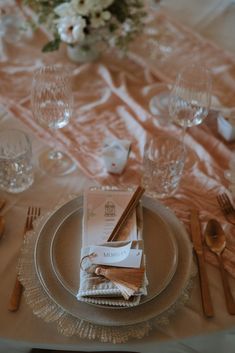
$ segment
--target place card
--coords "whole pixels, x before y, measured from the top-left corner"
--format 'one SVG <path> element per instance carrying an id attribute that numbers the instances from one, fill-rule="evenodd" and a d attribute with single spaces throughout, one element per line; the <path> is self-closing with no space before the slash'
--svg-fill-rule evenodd
<path id="1" fill-rule="evenodd" d="M 108 243 L 104 246 L 93 246 L 89 247 L 89 251 L 91 255 L 89 257 L 89 261 L 94 264 L 113 266 L 117 267 L 140 268 L 141 264 L 142 256 L 142 249 L 131 249 L 132 243 L 133 242 L 129 242 L 123 245 L 122 243 L 117 246 L 112 246 Z M 119 241 L 114 243 L 120 243 Z"/>
<path id="2" fill-rule="evenodd" d="M 126 207 L 132 195 L 132 192 L 124 190 L 125 191 L 117 190 L 89 190 L 84 191 L 84 199 L 83 204 L 84 204 L 83 227 L 83 246 L 96 245 L 100 245 L 106 242 Z M 118 237 L 118 241 L 129 240 L 137 240 L 137 235 L 136 212 L 134 211 L 121 231 Z"/>

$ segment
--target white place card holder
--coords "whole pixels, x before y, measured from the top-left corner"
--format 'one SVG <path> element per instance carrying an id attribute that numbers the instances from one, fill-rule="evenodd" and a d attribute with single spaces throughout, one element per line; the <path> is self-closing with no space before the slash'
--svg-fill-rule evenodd
<path id="1" fill-rule="evenodd" d="M 126 140 L 114 139 L 108 138 L 104 141 L 103 152 L 103 159 L 106 170 L 110 173 L 117 174 L 121 174 L 123 171 L 126 165 L 130 151 L 131 144 L 130 141 Z"/>
<path id="2" fill-rule="evenodd" d="M 217 120 L 217 125 L 218 131 L 220 134 L 226 141 L 230 142 L 235 140 L 235 119 L 225 117 L 220 114 L 219 113 Z"/>

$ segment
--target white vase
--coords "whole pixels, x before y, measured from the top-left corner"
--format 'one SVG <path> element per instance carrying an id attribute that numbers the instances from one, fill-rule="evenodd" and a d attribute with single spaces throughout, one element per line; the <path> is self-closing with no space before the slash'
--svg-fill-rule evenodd
<path id="1" fill-rule="evenodd" d="M 89 41 L 87 40 L 79 44 L 72 46 L 68 45 L 67 48 L 67 52 L 68 56 L 72 61 L 80 63 L 90 62 L 94 61 L 98 59 L 100 55 L 100 51 L 97 44 L 93 41 Z"/>

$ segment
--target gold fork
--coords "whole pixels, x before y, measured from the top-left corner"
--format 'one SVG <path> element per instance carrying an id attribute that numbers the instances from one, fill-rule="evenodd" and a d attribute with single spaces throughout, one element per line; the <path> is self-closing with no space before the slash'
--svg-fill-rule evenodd
<path id="1" fill-rule="evenodd" d="M 8 310 L 13 312 L 18 310 L 20 303 L 22 292 L 23 287 L 17 276 L 16 275 L 15 285 L 14 283 L 13 291 L 12 291 L 8 307 Z M 40 214 L 40 208 L 34 207 L 28 207 L 27 215 L 24 230 L 24 236 L 25 236 L 27 232 L 33 229 L 33 222 Z"/>
<path id="2" fill-rule="evenodd" d="M 219 205 L 221 209 L 224 214 L 224 215 L 228 222 L 235 225 L 235 209 L 231 202 L 231 201 L 226 193 L 222 193 L 217 196 L 217 200 Z"/>

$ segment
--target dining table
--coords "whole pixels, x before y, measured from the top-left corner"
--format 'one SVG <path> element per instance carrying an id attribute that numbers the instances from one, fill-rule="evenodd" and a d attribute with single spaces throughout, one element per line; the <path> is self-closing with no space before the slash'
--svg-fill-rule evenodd
<path id="1" fill-rule="evenodd" d="M 228 313 L 217 259 L 202 240 L 205 262 L 214 313 L 213 317 L 206 317 L 203 310 L 197 261 L 193 249 L 190 218 L 192 208 L 198 211 L 202 238 L 207 222 L 212 218 L 217 219 L 225 230 L 227 244 L 222 256 L 232 295 L 235 299 L 235 226 L 228 222 L 217 201 L 217 195 L 226 193 L 235 207 L 235 182 L 225 177 L 235 153 L 235 139 L 226 139 L 218 128 L 218 122 L 222 115 L 231 119 L 235 114 L 235 55 L 234 34 L 235 4 L 231 1 L 181 1 L 173 3 L 166 0 L 160 5 L 149 1 L 145 29 L 124 55 L 115 51 L 105 50 L 95 62 L 74 63 L 68 57 L 65 44 L 58 51 L 44 54 L 41 49 L 51 35 L 42 26 L 36 30 L 26 25 L 23 31 L 17 24 L 22 23 L 36 15 L 26 7 L 13 4 L 8 16 L 12 16 L 11 30 L 0 31 L 0 129 L 20 129 L 27 133 L 32 143 L 34 178 L 33 184 L 24 192 L 12 193 L 0 190 L 0 198 L 7 202 L 0 212 L 5 221 L 5 230 L 0 242 L 0 353 L 27 353 L 32 349 L 86 352 L 111 352 L 165 353 L 174 352 L 233 353 L 235 348 L 235 316 Z M 158 296 L 135 308 L 115 309 L 97 308 L 86 303 L 77 305 L 74 298 L 68 303 L 64 287 L 57 290 L 50 283 L 55 280 L 48 265 L 44 264 L 53 253 L 50 235 L 54 235 L 52 228 L 59 227 L 63 216 L 62 230 L 56 230 L 58 237 L 65 235 L 60 245 L 60 259 L 67 250 L 66 238 L 70 239 L 70 231 L 76 233 L 70 226 L 66 227 L 67 216 L 75 226 L 82 207 L 82 194 L 89 188 L 127 188 L 139 186 L 142 180 L 144 146 L 150 136 L 180 136 L 182 128 L 169 119 L 168 112 L 153 114 L 148 106 L 151 98 L 161 93 L 169 92 L 179 70 L 190 62 L 205 64 L 212 74 L 212 99 L 209 114 L 200 125 L 187 128 L 184 139 L 187 156 L 180 184 L 173 196 L 158 200 L 144 195 L 143 204 L 147 211 L 147 219 L 152 225 L 145 225 L 152 236 L 162 232 L 161 225 L 155 229 L 147 210 L 164 218 L 173 230 L 179 250 L 178 269 Z M 62 64 L 72 71 L 74 104 L 72 118 L 65 127 L 55 130 L 39 125 L 33 116 L 31 105 L 31 91 L 33 74 L 41 65 Z M 39 166 L 39 156 L 45 149 L 57 145 L 73 159 L 76 166 L 74 171 L 66 175 L 56 177 L 45 173 Z M 110 173 L 105 166 L 103 152 L 106 138 L 124 140 L 130 142 L 130 152 L 124 169 L 121 174 Z M 18 273 L 24 287 L 19 309 L 14 312 L 8 310 L 10 297 Z M 22 237 L 28 206 L 41 208 L 41 214 L 29 236 Z M 152 272 L 164 267 L 170 249 L 166 247 L 166 255 L 160 253 Z M 39 269 L 36 264 L 35 246 L 38 250 Z M 42 288 L 41 277 L 45 277 L 46 287 Z M 69 244 L 74 254 L 80 251 Z M 50 228 L 49 219 L 54 219 Z M 61 216 L 60 210 L 66 214 Z M 68 253 L 66 259 L 70 261 Z"/>

